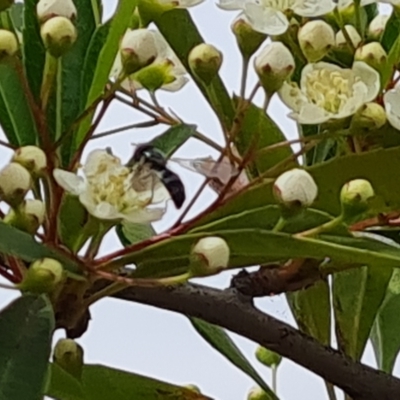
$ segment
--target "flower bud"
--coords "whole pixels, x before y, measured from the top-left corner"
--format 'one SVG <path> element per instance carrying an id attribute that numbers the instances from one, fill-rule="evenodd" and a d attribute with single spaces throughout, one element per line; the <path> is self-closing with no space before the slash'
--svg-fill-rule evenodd
<path id="1" fill-rule="evenodd" d="M 253 387 L 248 394 L 247 400 L 271 400 L 271 399 L 270 395 L 265 392 L 264 390 L 259 387 Z"/>
<path id="2" fill-rule="evenodd" d="M 362 39 L 360 35 L 356 29 L 353 25 L 345 25 L 344 28 L 345 29 L 348 36 L 349 37 L 354 48 L 357 48 L 360 43 L 361 43 Z M 336 47 L 341 48 L 345 48 L 349 45 L 348 44 L 345 36 L 342 29 L 336 33 Z"/>
<path id="3" fill-rule="evenodd" d="M 307 23 L 301 27 L 298 33 L 298 38 L 299 44 L 303 53 L 309 62 L 316 62 L 322 59 L 335 44 L 335 34 L 333 28 L 325 22 L 321 20 L 314 20 Z"/>
<path id="4" fill-rule="evenodd" d="M 19 205 L 23 200 L 26 194 L 31 188 L 32 180 L 31 182 L 31 177 L 27 169 L 20 165 L 14 162 L 11 162 L 0 171 L 0 198 L 6 202 L 10 205 L 14 207 Z"/>
<path id="5" fill-rule="evenodd" d="M 299 207 L 307 207 L 311 206 L 317 196 L 318 190 L 317 186 L 311 175 L 306 170 L 295 168 L 281 174 L 276 180 L 273 187 L 274 194 L 278 202 L 288 209 L 295 209 Z"/>
<path id="6" fill-rule="evenodd" d="M 58 16 L 64 17 L 69 19 L 73 19 L 77 15 L 77 11 L 75 6 L 72 0 L 40 0 L 37 5 L 36 10 L 39 21 L 42 23 L 46 21 L 51 18 Z"/>
<path id="7" fill-rule="evenodd" d="M 45 206 L 43 202 L 39 200 L 33 199 L 27 199 L 16 209 L 11 208 L 6 216 L 5 215 L 4 222 L 6 223 L 28 233 L 33 234 L 36 232 L 39 226 L 43 224 L 45 213 Z"/>
<path id="8" fill-rule="evenodd" d="M 354 57 L 354 61 L 362 61 L 364 62 L 373 68 L 378 71 L 382 71 L 386 67 L 387 55 L 386 51 L 383 49 L 382 45 L 378 42 L 372 42 L 359 47 L 356 51 Z"/>
<path id="9" fill-rule="evenodd" d="M 380 128 L 386 123 L 387 119 L 385 110 L 380 104 L 373 102 L 365 103 L 356 113 L 352 118 L 351 127 L 353 129 L 360 129 L 375 130 Z"/>
<path id="10" fill-rule="evenodd" d="M 7 10 L 12 5 L 14 4 L 14 0 L 0 0 L 0 12 Z"/>
<path id="11" fill-rule="evenodd" d="M 75 42 L 77 38 L 77 32 L 75 27 L 71 21 L 67 18 L 63 17 L 53 17 L 44 23 L 41 28 L 41 36 L 44 44 L 48 52 L 54 57 L 58 58 L 65 54 L 72 46 Z"/>
<path id="12" fill-rule="evenodd" d="M 26 291 L 34 293 L 52 293 L 62 281 L 64 277 L 63 268 L 60 262 L 54 259 L 44 258 L 45 259 L 38 260 L 31 264 L 23 280 L 19 285 L 19 287 L 22 291 Z"/>
<path id="13" fill-rule="evenodd" d="M 0 29 L 0 60 L 1 60 L 8 56 L 12 56 L 17 52 L 18 48 L 18 42 L 16 37 L 14 33 L 10 31 L 2 29 Z"/>
<path id="14" fill-rule="evenodd" d="M 35 176 L 40 176 L 46 168 L 47 164 L 47 159 L 46 155 L 44 151 L 38 147 L 29 145 L 20 148 L 15 151 L 12 161 L 17 163 L 23 166 L 30 172 Z"/>
<path id="15" fill-rule="evenodd" d="M 254 62 L 254 66 L 263 87 L 268 95 L 271 95 L 281 88 L 283 82 L 291 76 L 295 67 L 295 62 L 292 54 L 288 48 L 281 42 L 274 42 L 267 44 L 255 58 Z"/>
<path id="16" fill-rule="evenodd" d="M 214 274 L 224 269 L 228 266 L 230 254 L 230 250 L 227 243 L 222 237 L 204 237 L 197 242 L 192 250 L 192 261 L 190 267 L 192 276 L 205 276 Z"/>
<path id="17" fill-rule="evenodd" d="M 257 50 L 260 46 L 266 39 L 266 35 L 254 30 L 248 22 L 245 16 L 239 15 L 233 22 L 231 26 L 232 31 L 236 38 L 238 46 L 244 58 L 249 59 Z"/>
<path id="18" fill-rule="evenodd" d="M 368 38 L 372 40 L 379 41 L 380 41 L 381 38 L 385 30 L 386 26 L 387 23 L 390 17 L 389 15 L 378 14 L 370 23 L 368 29 Z"/>
<path id="19" fill-rule="evenodd" d="M 158 54 L 155 37 L 152 31 L 145 29 L 138 29 L 136 30 L 127 30 L 120 44 L 120 53 L 124 71 L 127 76 L 150 64 L 155 60 Z"/>
<path id="20" fill-rule="evenodd" d="M 341 189 L 340 198 L 342 209 L 342 214 L 345 220 L 361 214 L 367 211 L 369 207 L 369 200 L 375 196 L 374 190 L 370 182 L 366 180 L 362 179 L 356 179 L 346 183 Z"/>
<path id="21" fill-rule="evenodd" d="M 280 363 L 282 359 L 282 358 L 279 354 L 272 351 L 261 346 L 258 346 L 255 353 L 257 360 L 264 365 L 270 368 L 277 367 Z"/>
<path id="22" fill-rule="evenodd" d="M 84 355 L 83 348 L 72 339 L 60 339 L 57 343 L 54 349 L 53 358 L 53 362 L 58 365 L 67 372 L 79 380 L 82 376 L 83 358 Z"/>
<path id="23" fill-rule="evenodd" d="M 208 86 L 212 80 L 217 74 L 221 66 L 223 57 L 221 52 L 211 45 L 209 44 L 203 43 L 194 47 L 190 52 L 188 58 L 189 65 L 192 72 L 202 81 Z"/>
<path id="24" fill-rule="evenodd" d="M 201 394 L 201 391 L 199 387 L 193 384 L 189 384 L 184 386 L 185 388 L 192 391 L 193 392 L 197 394 Z"/>

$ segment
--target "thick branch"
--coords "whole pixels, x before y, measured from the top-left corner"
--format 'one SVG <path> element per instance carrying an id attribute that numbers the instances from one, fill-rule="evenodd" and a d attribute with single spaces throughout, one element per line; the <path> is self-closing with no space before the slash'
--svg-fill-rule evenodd
<path id="1" fill-rule="evenodd" d="M 224 291 L 200 286 L 187 284 L 182 286 L 157 288 L 131 287 L 119 292 L 116 297 L 127 300 L 145 304 L 203 319 L 207 322 L 221 326 L 250 339 L 276 352 L 315 373 L 342 389 L 355 400 L 391 400 L 400 398 L 400 380 L 394 377 L 354 361 L 331 348 L 322 345 L 312 338 L 300 332 L 287 324 L 261 312 L 234 289 Z"/>

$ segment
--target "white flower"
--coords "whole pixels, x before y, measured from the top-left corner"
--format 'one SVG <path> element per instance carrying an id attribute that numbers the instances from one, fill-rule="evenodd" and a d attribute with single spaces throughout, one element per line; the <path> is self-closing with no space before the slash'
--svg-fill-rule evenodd
<path id="1" fill-rule="evenodd" d="M 145 88 L 149 90 L 149 86 L 160 86 L 158 88 L 169 91 L 176 91 L 183 87 L 188 81 L 186 75 L 186 71 L 182 64 L 162 35 L 158 31 L 148 30 L 154 41 L 155 51 L 151 53 L 155 55 L 154 60 L 150 65 L 132 74 L 120 84 L 121 86 L 130 91 Z M 115 78 L 119 76 L 122 70 L 121 54 L 118 54 L 111 73 L 111 76 Z M 150 41 L 148 35 L 146 41 Z M 130 43 L 131 47 L 134 44 Z"/>
<path id="2" fill-rule="evenodd" d="M 77 15 L 77 11 L 75 6 L 72 0 L 40 0 L 36 7 L 37 14 L 40 21 L 43 22 L 53 17 L 57 16 L 61 16 L 70 19 Z"/>
<path id="3" fill-rule="evenodd" d="M 260 32 L 271 35 L 279 35 L 285 33 L 289 26 L 289 22 L 286 13 L 291 10 L 296 14 L 303 17 L 316 17 L 321 16 L 330 12 L 334 9 L 335 3 L 331 0 L 241 0 L 220 0 L 219 7 L 228 10 L 239 9 L 243 10 L 251 25 L 254 29 Z"/>
<path id="4" fill-rule="evenodd" d="M 89 154 L 87 161 L 83 168 L 85 179 L 71 172 L 59 169 L 53 171 L 54 177 L 58 184 L 71 194 L 78 196 L 80 201 L 90 214 L 101 220 L 125 220 L 136 223 L 146 223 L 160 219 L 164 212 L 164 208 L 147 208 L 148 205 L 165 201 L 169 197 L 163 185 L 158 182 L 154 185 L 152 179 L 143 181 L 146 185 L 142 191 L 136 191 L 133 187 L 133 173 L 131 169 L 122 165 L 120 159 L 103 150 L 95 150 Z"/>
<path id="5" fill-rule="evenodd" d="M 360 35 L 356 29 L 353 25 L 345 25 L 344 28 L 350 39 L 354 47 L 357 48 L 360 43 L 361 43 L 362 39 Z M 339 30 L 336 34 L 336 46 L 339 47 L 343 47 L 347 46 L 347 41 L 343 32 L 343 30 Z"/>
<path id="6" fill-rule="evenodd" d="M 370 23 L 368 29 L 368 34 L 369 38 L 376 40 L 379 40 L 383 33 L 386 27 L 388 21 L 390 17 L 390 15 L 378 14 Z"/>
<path id="7" fill-rule="evenodd" d="M 303 67 L 300 84 L 300 89 L 296 84 L 285 82 L 279 92 L 281 99 L 293 112 L 289 115 L 301 124 L 320 124 L 331 119 L 342 119 L 353 115 L 362 105 L 375 99 L 379 92 L 380 86 L 380 80 L 378 72 L 363 62 L 354 62 L 352 69 L 343 69 L 336 65 L 324 62 L 314 63 Z"/>
<path id="8" fill-rule="evenodd" d="M 400 88 L 399 86 L 395 88 L 388 91 L 384 94 L 383 100 L 387 118 L 388 122 L 395 128 L 400 131 Z"/>

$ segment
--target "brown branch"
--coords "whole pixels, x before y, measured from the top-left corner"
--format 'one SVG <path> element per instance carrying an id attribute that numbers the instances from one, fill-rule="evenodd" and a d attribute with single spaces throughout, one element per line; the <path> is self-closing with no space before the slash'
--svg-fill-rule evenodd
<path id="1" fill-rule="evenodd" d="M 196 285 L 187 284 L 182 286 L 153 288 L 139 287 L 130 287 L 118 293 L 116 297 L 127 300 L 149 305 L 203 319 L 208 322 L 226 328 L 278 353 L 317 374 L 342 389 L 355 400 L 392 400 L 400 397 L 400 380 L 392 376 L 352 360 L 339 352 L 318 342 L 287 324 L 276 319 L 262 312 L 254 307 L 249 298 L 239 294 L 235 289 L 219 290 Z"/>

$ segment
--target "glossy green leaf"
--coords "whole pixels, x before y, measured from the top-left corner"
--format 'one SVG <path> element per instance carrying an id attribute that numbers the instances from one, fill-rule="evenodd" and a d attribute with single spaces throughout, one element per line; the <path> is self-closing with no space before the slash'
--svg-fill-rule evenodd
<path id="1" fill-rule="evenodd" d="M 244 154 L 251 149 L 260 151 L 256 153 L 249 165 L 249 169 L 252 175 L 256 177 L 272 168 L 284 160 L 290 157 L 293 153 L 290 146 L 281 147 L 269 152 L 261 152 L 266 148 L 271 145 L 285 141 L 286 139 L 283 133 L 271 118 L 267 115 L 263 109 L 259 108 L 252 104 L 249 104 L 248 108 L 244 111 L 242 117 L 241 128 L 234 139 L 240 154 Z M 275 169 L 272 176 L 276 176 L 284 170 L 296 167 L 297 163 L 294 160 L 280 169 Z M 235 99 L 235 104 L 238 104 L 238 99 Z"/>
<path id="2" fill-rule="evenodd" d="M 181 146 L 190 138 L 195 134 L 197 126 L 193 125 L 181 124 L 172 127 L 162 134 L 154 138 L 150 143 L 160 150 L 168 157 L 169 157 Z"/>
<path id="3" fill-rule="evenodd" d="M 37 139 L 37 132 L 35 122 L 27 98 L 24 87 L 17 72 L 16 66 L 12 63 L 3 63 L 0 64 L 0 120 L 1 126 L 6 136 L 10 143 L 16 146 L 31 144 L 35 144 Z"/>
<path id="4" fill-rule="evenodd" d="M 18 31 L 22 31 L 23 26 L 24 10 L 24 4 L 22 3 L 14 3 L 7 11 L 9 17 L 11 21 L 13 28 Z"/>
<path id="5" fill-rule="evenodd" d="M 32 261 L 46 257 L 54 258 L 60 261 L 66 270 L 73 273 L 80 273 L 80 266 L 74 261 L 59 253 L 35 241 L 32 236 L 0 221 L 0 253 L 19 257 L 26 261 Z"/>
<path id="6" fill-rule="evenodd" d="M 109 78 L 110 72 L 116 57 L 118 50 L 119 42 L 125 31 L 129 23 L 137 2 L 134 0 L 120 0 L 116 11 L 111 21 L 109 29 L 107 29 L 107 37 L 97 59 L 95 70 L 84 108 L 86 109 L 102 95 Z M 81 122 L 78 130 L 74 138 L 72 152 L 78 148 L 90 126 L 94 114 L 94 110 Z"/>
<path id="7" fill-rule="evenodd" d="M 398 34 L 400 27 L 400 21 L 399 16 L 394 12 L 387 23 L 384 34 L 382 38 L 382 46 L 387 50 L 388 56 L 386 63 L 384 65 L 383 71 L 381 75 L 381 87 L 385 89 L 395 71 L 396 66 L 400 57 L 400 39 Z"/>
<path id="8" fill-rule="evenodd" d="M 48 364 L 51 348 L 51 343 L 54 326 L 54 319 L 52 307 L 48 299 L 44 296 L 22 296 L 16 300 L 0 312 L 0 399 L 5 400 L 41 400 L 43 396 L 43 389 L 47 374 Z"/>
<path id="9" fill-rule="evenodd" d="M 121 242 L 124 246 L 137 243 L 150 238 L 154 236 L 156 233 L 154 229 L 151 224 L 145 225 L 147 224 L 131 223 L 127 222 L 123 222 L 117 226 L 116 231 L 119 238 Z"/>
<path id="10" fill-rule="evenodd" d="M 24 0 L 24 22 L 22 31 L 23 37 L 23 44 L 22 48 L 24 69 L 32 93 L 35 99 L 38 101 L 40 97 L 40 90 L 42 82 L 43 73 L 45 62 L 45 51 L 40 34 L 40 29 L 36 11 L 36 5 L 39 0 Z"/>
<path id="11" fill-rule="evenodd" d="M 371 340 L 379 368 L 388 374 L 392 374 L 395 362 L 400 349 L 400 270 L 396 268 L 389 283 L 385 298 L 380 308 L 371 332 Z"/>
<path id="12" fill-rule="evenodd" d="M 188 318 L 196 330 L 208 343 L 225 357 L 233 364 L 249 376 L 270 396 L 271 400 L 278 398 L 253 367 L 223 328 L 206 322 L 200 319 L 194 318 Z"/>
<path id="13" fill-rule="evenodd" d="M 362 356 L 374 322 L 377 313 L 385 297 L 386 289 L 392 274 L 392 268 L 385 268 L 383 264 L 368 267 L 364 267 L 338 273 L 333 276 L 332 293 L 335 318 L 335 328 L 339 349 L 354 359 L 359 360 Z"/>
<path id="14" fill-rule="evenodd" d="M 81 381 L 76 380 L 56 365 L 52 364 L 50 382 L 47 389 L 47 395 L 57 400 L 109 400 L 113 399 L 124 400 L 212 400 L 201 394 L 196 393 L 192 390 L 167 383 L 151 378 L 136 374 L 100 365 L 87 365 L 83 366 Z"/>
<path id="15" fill-rule="evenodd" d="M 199 32 L 188 11 L 183 9 L 174 9 L 161 15 L 154 21 L 157 26 L 189 73 L 191 73 L 188 63 L 188 55 L 192 48 L 204 41 Z M 210 104 L 226 127 L 230 126 L 234 116 L 234 112 L 232 102 L 224 85 L 221 79 L 217 75 L 212 81 L 207 90 L 202 83 L 192 74 L 192 77 Z"/>
<path id="16" fill-rule="evenodd" d="M 389 53 L 398 37 L 398 33 L 400 28 L 400 20 L 398 16 L 395 12 L 393 12 L 390 17 L 386 25 L 384 33 L 381 40 L 381 44 L 388 54 Z"/>

